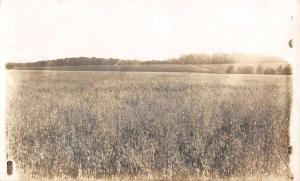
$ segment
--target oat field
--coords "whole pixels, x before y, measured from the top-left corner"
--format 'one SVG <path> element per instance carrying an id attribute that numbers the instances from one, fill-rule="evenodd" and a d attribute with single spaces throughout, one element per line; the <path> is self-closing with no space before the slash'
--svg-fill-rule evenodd
<path id="1" fill-rule="evenodd" d="M 7 111 L 6 118 L 7 122 L 8 158 L 15 161 L 18 171 L 23 175 L 35 177 L 92 178 L 137 177 L 155 179 L 174 179 L 221 178 L 266 175 L 272 175 L 286 178 L 290 176 L 289 161 L 287 149 L 289 145 L 289 110 L 291 102 L 291 77 L 286 75 L 249 75 L 227 74 L 177 73 L 139 72 L 40 71 L 36 70 L 9 70 L 7 74 Z"/>

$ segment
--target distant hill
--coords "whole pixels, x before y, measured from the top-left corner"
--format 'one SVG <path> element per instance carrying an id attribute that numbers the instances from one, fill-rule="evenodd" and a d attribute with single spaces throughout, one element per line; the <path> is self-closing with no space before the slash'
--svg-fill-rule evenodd
<path id="1" fill-rule="evenodd" d="M 86 57 L 77 57 L 60 59 L 52 60 L 48 60 L 32 62 L 22 63 L 10 62 L 6 64 L 6 68 L 9 69 L 19 68 L 26 67 L 32 67 L 55 66 L 78 66 L 101 65 L 136 65 L 159 64 L 223 64 L 246 63 L 287 63 L 283 58 L 275 56 L 267 56 L 244 54 L 233 54 L 217 53 L 212 55 L 208 54 L 189 54 L 183 55 L 178 58 L 174 58 L 162 60 L 153 60 L 149 61 L 135 60 L 124 60 L 116 58 L 98 58 L 94 57 L 90 58 Z"/>

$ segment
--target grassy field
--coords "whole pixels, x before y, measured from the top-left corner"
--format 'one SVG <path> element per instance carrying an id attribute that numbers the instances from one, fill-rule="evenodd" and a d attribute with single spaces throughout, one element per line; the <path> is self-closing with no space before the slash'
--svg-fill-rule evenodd
<path id="1" fill-rule="evenodd" d="M 15 69 L 24 70 L 54 70 L 75 71 L 122 71 L 143 72 L 182 72 L 207 73 L 211 73 L 216 70 L 210 67 L 208 69 L 206 66 L 196 65 L 192 65 L 170 64 L 166 65 L 162 64 L 153 64 L 147 65 L 148 64 L 144 65 L 96 65 L 74 66 L 53 66 L 31 67 L 19 67 Z"/>
<path id="2" fill-rule="evenodd" d="M 289 144 L 288 128 L 291 93 L 291 77 L 282 75 L 248 75 L 226 74 L 119 72 L 67 71 L 45 71 L 13 70 L 7 72 L 7 118 L 9 158 L 15 161 L 20 174 L 28 176 L 41 177 L 50 177 L 54 176 L 81 178 L 138 177 L 154 179 L 213 178 L 268 176 L 287 178 L 290 174 L 287 148 Z"/>
<path id="3" fill-rule="evenodd" d="M 223 74 L 228 73 L 227 71 L 228 67 L 232 66 L 233 68 L 232 73 L 238 74 L 243 72 L 238 72 L 238 69 L 244 67 L 252 67 L 252 72 L 247 74 L 263 74 L 263 69 L 272 68 L 275 72 L 271 74 L 283 74 L 281 73 L 276 73 L 276 70 L 281 66 L 283 68 L 289 64 L 285 63 L 233 63 L 231 64 L 147 64 L 125 65 L 95 65 L 73 66 L 54 66 L 20 67 L 16 67 L 13 69 L 20 70 L 51 70 L 74 71 L 114 71 L 147 72 L 182 72 L 189 73 L 187 72 L 194 73 L 212 73 Z M 262 72 L 258 73 L 256 69 L 261 66 Z"/>

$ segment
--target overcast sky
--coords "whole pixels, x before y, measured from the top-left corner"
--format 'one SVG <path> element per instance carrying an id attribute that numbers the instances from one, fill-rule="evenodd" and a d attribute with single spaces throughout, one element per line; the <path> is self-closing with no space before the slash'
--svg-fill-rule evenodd
<path id="1" fill-rule="evenodd" d="M 291 28 L 292 22 L 291 17 L 294 11 L 294 1 L 279 0 L 170 0 L 2 0 L 0 10 L 0 55 L 2 60 L 11 61 L 28 61 L 80 56 L 95 57 L 112 57 L 128 59 L 159 59 L 175 57 L 187 53 L 239 52 L 254 53 L 275 54 L 287 58 L 290 53 L 287 44 L 292 32 Z"/>

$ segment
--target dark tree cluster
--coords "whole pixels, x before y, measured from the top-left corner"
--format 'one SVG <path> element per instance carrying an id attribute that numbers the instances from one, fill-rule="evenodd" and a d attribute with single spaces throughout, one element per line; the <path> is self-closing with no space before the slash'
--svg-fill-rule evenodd
<path id="1" fill-rule="evenodd" d="M 256 70 L 253 66 L 247 65 L 238 65 L 236 69 L 234 65 L 228 65 L 225 71 L 228 74 L 235 74 L 233 73 L 240 74 L 270 74 L 275 75 L 273 74 L 282 75 L 291 75 L 292 73 L 292 69 L 290 65 L 288 64 L 284 65 L 286 66 L 280 65 L 280 66 L 276 68 L 270 67 L 265 67 L 265 69 L 262 65 L 258 65 L 256 68 Z"/>

